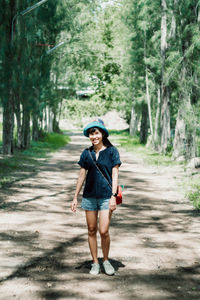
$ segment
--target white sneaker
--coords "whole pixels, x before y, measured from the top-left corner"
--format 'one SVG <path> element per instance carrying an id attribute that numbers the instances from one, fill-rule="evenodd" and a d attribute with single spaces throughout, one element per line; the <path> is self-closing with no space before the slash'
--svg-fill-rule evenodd
<path id="1" fill-rule="evenodd" d="M 93 275 L 98 275 L 100 271 L 100 265 L 98 263 L 94 263 L 93 262 L 92 267 L 89 273 Z"/>
<path id="2" fill-rule="evenodd" d="M 103 266 L 106 274 L 109 275 L 114 275 L 115 271 L 115 270 L 108 260 L 107 260 L 103 262 Z"/>

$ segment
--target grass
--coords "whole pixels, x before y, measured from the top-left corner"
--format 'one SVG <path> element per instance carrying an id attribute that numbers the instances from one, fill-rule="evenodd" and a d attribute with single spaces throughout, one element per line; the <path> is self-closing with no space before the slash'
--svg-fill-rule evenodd
<path id="1" fill-rule="evenodd" d="M 200 210 L 200 184 L 199 184 L 195 183 L 197 184 L 192 184 L 189 191 L 188 191 L 186 195 L 187 195 L 187 197 L 193 205 L 197 210 Z"/>
<path id="2" fill-rule="evenodd" d="M 140 144 L 138 136 L 131 137 L 129 134 L 128 130 L 123 130 L 119 131 L 111 130 L 110 133 L 112 135 L 116 138 L 116 140 L 120 145 L 122 147 L 127 151 L 132 153 L 139 158 L 143 159 L 144 163 L 149 164 L 147 165 L 165 166 L 177 164 L 177 162 L 172 161 L 171 156 L 169 155 L 163 155 L 150 149 L 145 146 L 147 145 Z"/>
<path id="3" fill-rule="evenodd" d="M 5 157 L 0 160 L 0 188 L 1 188 L 8 184 L 13 182 L 18 178 L 24 178 L 28 174 L 35 171 L 37 166 L 43 161 L 49 157 L 50 153 L 55 151 L 66 144 L 70 141 L 69 137 L 65 135 L 53 133 L 45 134 L 42 140 L 38 141 L 32 141 L 31 146 L 29 149 L 22 151 L 16 150 L 14 155 Z"/>

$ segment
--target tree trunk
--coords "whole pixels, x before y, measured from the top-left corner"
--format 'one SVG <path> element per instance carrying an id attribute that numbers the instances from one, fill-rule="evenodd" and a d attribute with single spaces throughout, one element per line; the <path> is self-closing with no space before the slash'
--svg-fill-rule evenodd
<path id="1" fill-rule="evenodd" d="M 153 127 L 152 120 L 151 105 L 151 101 L 149 91 L 149 84 L 148 75 L 148 71 L 146 68 L 146 96 L 148 107 L 149 120 L 150 126 L 150 130 L 152 138 L 152 139 L 154 138 Z M 152 141 L 153 143 L 153 140 Z"/>
<path id="2" fill-rule="evenodd" d="M 39 131 L 38 116 L 35 114 L 33 114 L 32 121 L 32 139 L 36 141 L 39 139 Z"/>
<path id="3" fill-rule="evenodd" d="M 169 91 L 167 85 L 166 87 L 165 78 L 165 61 L 167 45 L 167 16 L 166 12 L 167 12 L 166 0 L 162 0 L 161 5 L 162 10 L 161 25 L 161 108 L 161 151 L 162 153 L 166 153 L 170 138 L 170 124 L 169 95 Z"/>
<path id="4" fill-rule="evenodd" d="M 48 129 L 47 129 L 49 133 L 53 132 L 53 115 L 51 109 L 51 108 L 49 105 L 47 109 L 48 109 Z"/>
<path id="5" fill-rule="evenodd" d="M 13 154 L 13 145 L 14 117 L 14 109 L 13 86 L 13 56 L 14 58 L 13 52 L 14 50 L 12 46 L 11 36 L 12 20 L 16 13 L 16 1 L 9 0 L 8 3 L 8 15 L 5 27 L 5 35 L 6 49 L 4 54 L 5 58 L 1 63 L 1 72 L 3 68 L 5 79 L 5 83 L 2 95 L 3 105 L 3 154 L 7 155 Z"/>
<path id="6" fill-rule="evenodd" d="M 23 141 L 22 146 L 25 150 L 26 149 L 30 147 L 30 111 L 26 110 L 23 106 L 23 114 L 22 127 L 22 131 Z"/>
<path id="7" fill-rule="evenodd" d="M 161 126 L 162 130 L 161 135 L 161 152 L 166 154 L 169 143 L 170 137 L 170 116 L 169 101 L 169 97 L 168 88 L 167 88 L 163 90 L 162 101 L 163 101 L 161 113 Z"/>
<path id="8" fill-rule="evenodd" d="M 137 132 L 138 124 L 139 120 L 138 115 L 135 110 L 134 105 L 133 103 L 131 111 L 131 116 L 129 128 L 129 132 L 131 136 L 135 136 Z"/>
<path id="9" fill-rule="evenodd" d="M 16 95 L 15 100 L 15 113 L 17 124 L 17 144 L 16 142 L 17 148 L 21 149 L 22 147 L 23 142 L 22 131 L 22 126 L 21 109 L 20 104 L 19 95 Z"/>
<path id="10" fill-rule="evenodd" d="M 14 123 L 14 114 L 13 101 L 13 97 L 12 90 L 10 90 L 10 94 L 8 100 L 9 101 L 4 102 L 3 109 L 3 154 L 8 155 L 6 154 L 10 155 L 13 154 L 13 141 Z"/>
<path id="11" fill-rule="evenodd" d="M 195 157 L 196 155 L 196 137 L 195 130 L 194 128 L 194 132 L 189 132 L 191 133 L 187 134 L 186 145 L 186 160 L 189 160 Z"/>
<path id="12" fill-rule="evenodd" d="M 147 142 L 148 132 L 148 108 L 147 104 L 143 102 L 142 105 L 142 116 L 140 130 L 140 143 L 145 144 Z"/>
<path id="13" fill-rule="evenodd" d="M 179 108 L 178 113 L 178 114 L 176 122 L 175 135 L 173 143 L 173 158 L 175 159 L 181 156 L 185 155 L 185 143 L 186 139 L 185 130 L 185 123 L 182 114 L 182 108 Z"/>
<path id="14" fill-rule="evenodd" d="M 160 86 L 158 86 L 157 97 L 157 104 L 156 117 L 155 122 L 154 139 L 154 146 L 156 150 L 160 150 L 158 149 L 159 147 L 160 142 L 159 140 L 160 134 L 159 130 L 160 132 L 160 126 L 159 128 L 160 120 L 160 112 L 161 108 L 160 105 L 161 101 L 160 90 Z"/>

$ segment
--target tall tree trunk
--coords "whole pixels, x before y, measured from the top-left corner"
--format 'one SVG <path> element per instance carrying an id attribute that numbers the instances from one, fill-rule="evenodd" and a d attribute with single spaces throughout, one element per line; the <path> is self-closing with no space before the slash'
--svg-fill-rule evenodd
<path id="1" fill-rule="evenodd" d="M 39 129 L 38 118 L 37 114 L 34 113 L 32 117 L 32 139 L 36 141 L 39 139 Z"/>
<path id="2" fill-rule="evenodd" d="M 148 107 L 149 120 L 150 126 L 150 130 L 152 138 L 153 139 L 154 139 L 153 127 L 152 120 L 151 104 L 151 100 L 149 92 L 149 87 L 148 72 L 147 67 L 146 70 L 146 96 Z M 153 142 L 153 140 L 151 141 Z"/>
<path id="3" fill-rule="evenodd" d="M 138 115 L 135 110 L 134 105 L 134 103 L 133 103 L 131 111 L 131 117 L 129 127 L 129 132 L 131 136 L 135 136 L 137 132 L 138 124 L 139 120 Z"/>
<path id="4" fill-rule="evenodd" d="M 170 138 L 170 118 L 169 99 L 169 94 L 167 86 L 166 89 L 163 89 L 163 93 L 162 100 L 163 100 L 161 112 L 161 126 L 162 130 L 161 135 L 161 149 L 162 153 L 166 153 Z"/>
<path id="5" fill-rule="evenodd" d="M 6 25 L 6 31 L 5 31 L 7 47 L 6 48 L 5 59 L 2 63 L 3 68 L 5 73 L 6 73 L 5 80 L 6 81 L 5 88 L 3 92 L 3 148 L 3 154 L 13 154 L 13 142 L 14 120 L 14 109 L 13 86 L 13 52 L 14 50 L 12 46 L 11 36 L 12 20 L 14 16 L 16 13 L 16 1 L 9 0 L 8 6 L 9 12 L 9 16 L 8 21 Z"/>
<path id="6" fill-rule="evenodd" d="M 14 123 L 14 117 L 13 98 L 12 89 L 10 89 L 10 93 L 9 96 L 8 101 L 4 101 L 3 110 L 3 154 L 13 154 L 13 141 Z"/>
<path id="7" fill-rule="evenodd" d="M 160 134 L 159 130 L 160 132 L 160 126 L 159 128 L 160 120 L 160 112 L 161 108 L 160 105 L 161 101 L 160 90 L 160 86 L 158 86 L 157 97 L 157 104 L 156 115 L 155 122 L 154 139 L 154 144 L 155 150 L 160 150 L 159 147 L 160 142 L 159 140 Z"/>
<path id="8" fill-rule="evenodd" d="M 189 132 L 187 135 L 186 144 L 186 160 L 188 160 L 194 158 L 196 155 L 196 132 L 195 127 L 193 132 Z"/>
<path id="9" fill-rule="evenodd" d="M 152 121 L 151 104 L 151 100 L 149 92 L 149 87 L 148 70 L 146 65 L 145 71 L 146 75 L 145 77 L 146 93 L 146 97 L 148 108 L 149 121 L 150 125 L 151 139 L 151 143 L 153 143 L 154 136 L 153 135 L 153 128 Z M 144 60 L 146 63 L 147 53 L 147 49 L 146 32 L 146 28 L 144 31 Z"/>
<path id="10" fill-rule="evenodd" d="M 17 124 L 17 144 L 16 142 L 17 148 L 21 149 L 22 147 L 23 142 L 22 131 L 22 126 L 21 109 L 19 95 L 18 93 L 15 98 L 15 113 Z"/>
<path id="11" fill-rule="evenodd" d="M 147 142 L 148 132 L 148 107 L 146 103 L 144 101 L 142 104 L 142 116 L 140 130 L 140 143 L 146 144 L 145 143 Z"/>
<path id="12" fill-rule="evenodd" d="M 22 146 L 25 150 L 26 149 L 30 146 L 30 111 L 28 110 L 24 107 L 23 108 L 23 112 L 22 129 L 23 141 Z"/>
<path id="13" fill-rule="evenodd" d="M 185 109 L 182 107 L 180 107 L 178 111 L 178 114 L 176 122 L 175 135 L 173 143 L 173 158 L 175 159 L 179 157 L 180 156 L 185 155 L 185 143 L 186 139 L 185 128 L 185 123 L 184 121 L 182 109 Z"/>
<path id="14" fill-rule="evenodd" d="M 49 133 L 53 132 L 53 114 L 50 106 L 47 107 L 48 113 L 48 125 L 47 129 Z"/>
<path id="15" fill-rule="evenodd" d="M 167 45 L 167 9 L 166 0 L 162 0 L 161 5 L 162 10 L 161 25 L 161 108 L 161 149 L 162 153 L 166 153 L 169 142 L 170 136 L 170 124 L 169 95 L 169 91 L 167 85 L 166 87 L 165 78 L 165 61 Z"/>

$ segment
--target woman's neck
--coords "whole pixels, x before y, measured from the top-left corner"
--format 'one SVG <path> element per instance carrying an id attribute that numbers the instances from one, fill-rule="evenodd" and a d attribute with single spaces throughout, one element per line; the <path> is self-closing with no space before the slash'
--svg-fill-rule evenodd
<path id="1" fill-rule="evenodd" d="M 98 151 L 102 150 L 106 148 L 103 144 L 103 143 L 98 144 L 100 145 L 93 145 L 94 150 L 97 152 L 100 152 Z"/>

